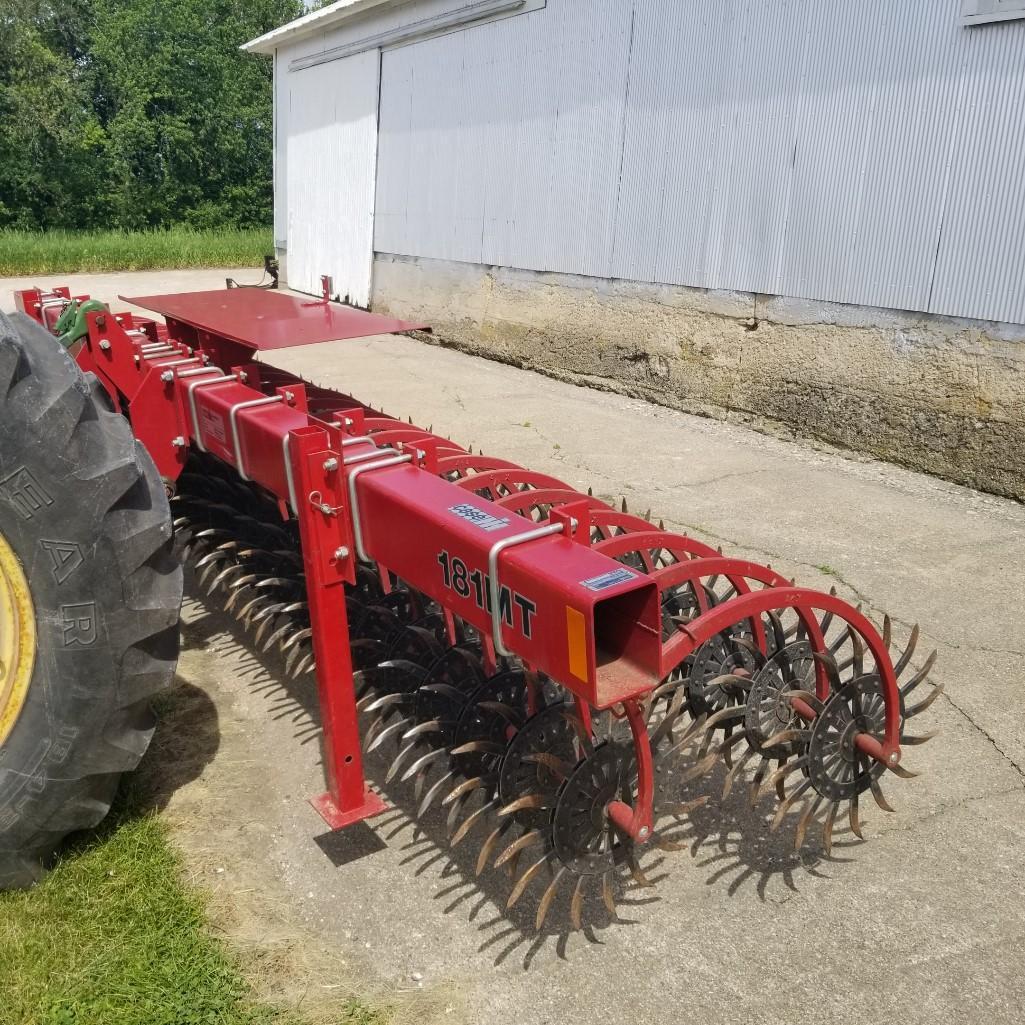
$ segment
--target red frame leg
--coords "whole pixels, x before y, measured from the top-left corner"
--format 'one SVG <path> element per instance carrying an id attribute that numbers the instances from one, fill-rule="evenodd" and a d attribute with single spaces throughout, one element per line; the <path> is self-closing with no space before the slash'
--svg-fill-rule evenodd
<path id="1" fill-rule="evenodd" d="M 355 570 L 340 470 L 341 452 L 331 449 L 328 432 L 309 426 L 292 432 L 290 448 L 305 573 L 323 731 L 323 757 L 327 792 L 310 800 L 313 806 L 332 829 L 339 829 L 383 812 L 388 806 L 380 796 L 367 788 L 363 770 L 351 657 L 344 584 L 353 581 Z"/>

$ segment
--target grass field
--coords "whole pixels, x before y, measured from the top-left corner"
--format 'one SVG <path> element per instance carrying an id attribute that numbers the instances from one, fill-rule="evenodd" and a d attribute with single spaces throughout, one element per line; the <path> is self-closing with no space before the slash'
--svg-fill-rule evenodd
<path id="1" fill-rule="evenodd" d="M 69 850 L 42 884 L 27 893 L 0 894 L 0 1025 L 304 1025 L 304 1017 L 256 1003 L 251 996 L 240 964 L 208 931 L 202 898 L 183 883 L 181 864 L 159 817 L 150 812 L 133 812 L 133 799 L 122 797 L 116 810 L 100 830 Z M 385 1025 L 378 1013 L 356 1002 L 344 1004 L 330 1020 L 338 1025 Z"/>
<path id="2" fill-rule="evenodd" d="M 256 267 L 262 265 L 264 254 L 273 253 L 272 229 L 224 229 L 203 231 L 175 228 L 165 231 L 139 232 L 85 232 L 61 231 L 35 232 L 0 230 L 0 276 L 20 276 L 37 274 L 214 267 Z"/>

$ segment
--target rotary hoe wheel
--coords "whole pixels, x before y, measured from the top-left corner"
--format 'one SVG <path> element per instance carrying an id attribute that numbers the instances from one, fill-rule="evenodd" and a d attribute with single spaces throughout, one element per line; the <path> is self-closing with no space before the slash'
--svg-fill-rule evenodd
<path id="1" fill-rule="evenodd" d="M 927 679 L 934 655 L 912 674 L 917 629 L 903 652 L 893 654 L 890 621 L 880 631 L 838 597 L 799 589 L 769 567 L 723 556 L 721 551 L 641 517 L 577 492 L 559 480 L 459 446 L 363 407 L 364 427 L 375 442 L 425 440 L 438 447 L 438 475 L 532 526 L 547 524 L 562 505 L 587 510 L 590 547 L 658 584 L 665 679 L 642 699 L 598 711 L 522 660 L 497 653 L 491 639 L 384 567 L 364 562 L 346 596 L 364 751 L 379 764 L 384 787 L 409 787 L 414 818 L 439 813 L 452 848 L 471 847 L 470 872 L 509 875 L 504 901 L 508 910 L 534 903 L 527 917 L 539 931 L 562 921 L 575 930 L 616 919 L 625 893 L 655 884 L 643 859 L 679 850 L 688 815 L 710 800 L 709 777 L 721 763 L 723 796 L 743 787 L 753 808 L 770 792 L 780 801 L 771 826 L 775 830 L 794 812 L 796 848 L 818 833 L 827 856 L 842 812 L 855 835 L 861 836 L 859 801 L 864 793 L 889 810 L 881 785 L 887 774 L 911 776 L 899 763 L 899 748 L 928 740 L 908 725 L 936 699 L 940 687 L 915 704 L 910 697 Z M 315 667 L 299 534 L 271 496 L 239 480 L 229 467 L 210 456 L 193 453 L 173 503 L 179 539 L 212 596 L 251 631 L 258 648 L 279 651 L 289 677 L 312 682 Z M 319 416 L 332 413 L 331 393 L 313 387 Z"/>
<path id="2" fill-rule="evenodd" d="M 779 798 L 772 829 L 796 812 L 795 847 L 805 844 L 816 821 L 827 857 L 841 811 L 860 837 L 859 799 L 866 793 L 888 811 L 880 780 L 889 772 L 909 777 L 903 767 L 871 756 L 889 730 L 886 672 L 899 684 L 898 734 L 901 745 L 921 744 L 930 736 L 910 734 L 907 724 L 937 698 L 940 688 L 913 704 L 909 696 L 927 680 L 935 655 L 910 673 L 918 632 L 892 661 L 890 619 L 879 634 L 858 612 L 835 597 L 806 592 L 808 605 L 792 599 L 792 585 L 766 567 L 724 558 L 718 550 L 591 498 L 591 546 L 661 584 L 663 642 L 667 651 L 711 617 L 723 622 L 688 651 L 644 701 L 641 726 L 656 777 L 652 825 L 638 838 L 609 809 L 641 805 L 637 738 L 620 705 L 599 713 L 515 658 L 497 657 L 487 638 L 381 567 L 363 565 L 346 598 L 365 752 L 382 759 L 384 785 L 411 785 L 414 817 L 440 809 L 452 847 L 476 843 L 472 871 L 508 873 L 507 908 L 517 908 L 534 892 L 531 920 L 538 931 L 553 921 L 554 908 L 564 906 L 564 920 L 572 929 L 614 919 L 625 892 L 654 885 L 641 862 L 647 854 L 680 850 L 678 827 L 713 795 L 693 793 L 720 763 L 725 767 L 724 799 L 734 787 L 745 787 L 752 807 L 768 792 Z M 241 483 L 217 460 L 194 454 L 174 504 L 179 538 L 208 588 L 252 632 L 258 647 L 281 652 L 289 676 L 300 679 L 315 672 L 298 535 L 270 498 Z M 532 522 L 544 522 L 554 508 L 580 496 L 550 477 L 452 447 L 439 463 L 440 475 Z"/>
<path id="3" fill-rule="evenodd" d="M 0 888 L 25 886 L 36 880 L 49 857 L 67 833 L 96 825 L 108 812 L 121 773 L 134 769 L 146 749 L 154 726 L 149 700 L 170 685 L 177 658 L 182 573 L 171 549 L 171 521 L 165 490 L 146 452 L 136 443 L 126 420 L 113 412 L 94 378 L 83 375 L 55 338 L 28 317 L 0 315 Z"/>

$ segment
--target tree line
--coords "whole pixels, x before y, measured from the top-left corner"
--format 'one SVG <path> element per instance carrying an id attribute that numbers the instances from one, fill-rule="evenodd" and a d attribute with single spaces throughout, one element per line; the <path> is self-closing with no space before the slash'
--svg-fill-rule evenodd
<path id="1" fill-rule="evenodd" d="M 272 124 L 271 69 L 268 58 L 240 53 L 238 45 L 305 12 L 300 0 L 0 0 L 0 227 L 29 229 L 158 228 L 179 224 L 200 228 L 267 225 L 272 217 Z"/>

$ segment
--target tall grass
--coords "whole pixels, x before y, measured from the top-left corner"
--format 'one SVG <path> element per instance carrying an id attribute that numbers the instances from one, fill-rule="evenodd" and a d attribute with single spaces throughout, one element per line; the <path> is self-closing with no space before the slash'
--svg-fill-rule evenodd
<path id="1" fill-rule="evenodd" d="M 184 228 L 173 228 L 168 230 L 137 232 L 108 231 L 86 232 L 56 230 L 36 233 L 16 230 L 0 230 L 0 276 L 18 276 L 40 274 L 213 267 L 260 267 L 264 254 L 273 252 L 272 229 L 239 229 L 195 230 Z"/>

